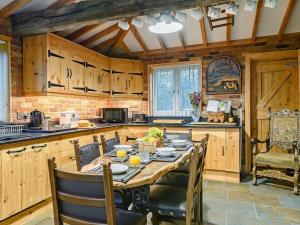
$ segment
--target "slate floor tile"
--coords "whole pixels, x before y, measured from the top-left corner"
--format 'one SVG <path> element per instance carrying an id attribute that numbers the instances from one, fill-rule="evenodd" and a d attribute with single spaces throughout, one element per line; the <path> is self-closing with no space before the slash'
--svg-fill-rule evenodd
<path id="1" fill-rule="evenodd" d="M 287 221 L 270 219 L 263 219 L 255 217 L 251 217 L 247 215 L 237 215 L 227 214 L 227 225 L 292 225 L 292 223 Z"/>
<path id="2" fill-rule="evenodd" d="M 286 196 L 279 196 L 278 198 L 282 206 L 283 207 L 288 208 L 299 209 L 300 211 L 300 196 L 284 197 Z"/>

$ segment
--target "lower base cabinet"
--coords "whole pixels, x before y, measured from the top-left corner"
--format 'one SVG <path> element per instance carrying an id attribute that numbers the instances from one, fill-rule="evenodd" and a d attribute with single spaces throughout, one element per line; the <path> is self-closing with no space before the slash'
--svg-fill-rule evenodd
<path id="1" fill-rule="evenodd" d="M 88 132 L 83 134 L 67 135 L 62 136 L 61 139 L 49 140 L 39 140 L 38 143 L 18 147 L 8 148 L 0 151 L 0 221 L 12 216 L 25 209 L 50 197 L 51 195 L 49 180 L 47 159 L 50 157 L 55 157 L 58 167 L 68 169 L 76 170 L 76 162 L 73 141 L 78 140 L 80 145 L 84 145 L 92 143 L 94 134 L 98 136 L 98 141 L 101 142 L 100 135 L 103 134 L 107 139 L 115 137 L 115 131 L 118 131 L 122 143 L 127 143 L 127 137 L 133 137 L 138 138 L 143 137 L 146 132 L 150 127 L 146 126 L 126 126 L 128 127 L 118 128 L 100 132 Z M 236 128 L 193 128 L 193 141 L 199 141 L 203 138 L 205 134 L 210 134 L 209 139 L 204 176 L 209 179 L 221 180 L 233 182 L 239 182 L 240 177 L 240 129 Z M 187 128 L 177 127 L 166 127 L 169 132 L 187 132 Z M 102 149 L 100 144 L 100 150 L 102 154 Z"/>

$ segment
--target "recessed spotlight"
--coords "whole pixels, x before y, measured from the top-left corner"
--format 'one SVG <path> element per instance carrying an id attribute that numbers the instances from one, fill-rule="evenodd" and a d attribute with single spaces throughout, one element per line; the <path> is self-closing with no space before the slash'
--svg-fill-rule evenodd
<path id="1" fill-rule="evenodd" d="M 170 12 L 161 12 L 160 15 L 159 19 L 161 22 L 170 23 L 171 23 L 173 19 Z"/>
<path id="2" fill-rule="evenodd" d="M 257 2 L 258 1 L 248 0 L 247 0 L 244 6 L 244 10 L 250 12 L 254 12 L 256 10 Z"/>
<path id="3" fill-rule="evenodd" d="M 187 14 L 183 12 L 177 11 L 175 16 L 175 20 L 176 18 L 179 22 L 184 23 L 185 23 L 187 18 Z"/>
<path id="4" fill-rule="evenodd" d="M 226 7 L 225 13 L 227 14 L 236 15 L 237 15 L 238 11 L 239 5 L 236 4 L 235 1 L 233 1 L 229 3 Z"/>
<path id="5" fill-rule="evenodd" d="M 199 8 L 195 9 L 194 8 L 191 12 L 191 17 L 195 19 L 195 20 L 199 20 L 203 18 L 204 16 L 204 15 L 203 11 Z"/>
<path id="6" fill-rule="evenodd" d="M 124 30 L 128 30 L 130 26 L 129 25 L 127 21 L 125 20 L 121 20 L 120 22 L 119 20 L 118 27 L 119 27 Z"/>
<path id="7" fill-rule="evenodd" d="M 208 16 L 212 18 L 212 19 L 216 19 L 220 17 L 221 13 L 221 8 L 216 7 L 216 5 L 212 5 L 214 6 L 210 6 L 208 9 Z"/>
<path id="8" fill-rule="evenodd" d="M 276 6 L 277 0 L 265 0 L 264 6 L 268 8 L 275 8 Z"/>

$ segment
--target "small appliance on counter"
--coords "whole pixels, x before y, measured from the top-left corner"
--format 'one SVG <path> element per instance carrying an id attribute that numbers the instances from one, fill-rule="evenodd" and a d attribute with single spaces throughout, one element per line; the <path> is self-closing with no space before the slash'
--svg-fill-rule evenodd
<path id="1" fill-rule="evenodd" d="M 77 112 L 75 111 L 65 111 L 60 114 L 60 128 L 63 129 L 78 128 L 79 116 Z"/>
<path id="2" fill-rule="evenodd" d="M 128 122 L 128 108 L 103 108 L 102 111 L 103 120 L 101 120 L 105 123 L 124 123 Z"/>
<path id="3" fill-rule="evenodd" d="M 132 122 L 135 123 L 146 123 L 148 122 L 146 114 L 142 114 L 134 113 L 132 115 Z"/>
<path id="4" fill-rule="evenodd" d="M 30 121 L 29 128 L 33 130 L 39 130 L 43 128 L 43 124 L 45 116 L 45 114 L 43 112 L 39 111 L 36 109 L 30 113 Z"/>

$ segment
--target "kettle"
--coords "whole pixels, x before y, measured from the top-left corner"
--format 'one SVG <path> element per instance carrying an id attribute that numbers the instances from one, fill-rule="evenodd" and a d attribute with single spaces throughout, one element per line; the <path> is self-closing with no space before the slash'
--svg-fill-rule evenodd
<path id="1" fill-rule="evenodd" d="M 42 129 L 43 123 L 45 116 L 45 114 L 44 113 L 39 111 L 36 109 L 30 113 L 30 126 L 29 124 L 30 129 Z"/>

